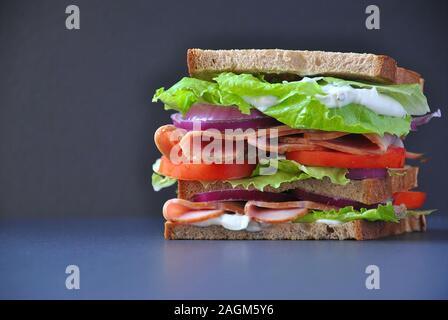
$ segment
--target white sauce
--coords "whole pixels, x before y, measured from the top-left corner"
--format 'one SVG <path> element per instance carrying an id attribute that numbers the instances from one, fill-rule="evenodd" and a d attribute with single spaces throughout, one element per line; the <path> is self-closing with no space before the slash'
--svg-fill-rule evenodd
<path id="1" fill-rule="evenodd" d="M 316 98 L 329 108 L 343 107 L 344 106 L 352 103 L 359 104 L 369 109 L 378 114 L 397 117 L 403 117 L 407 114 L 401 103 L 386 95 L 378 93 L 377 88 L 363 89 L 353 88 L 347 85 L 339 86 L 331 84 L 328 84 L 322 87 L 323 91 L 328 95 L 317 95 Z"/>
<path id="2" fill-rule="evenodd" d="M 319 219 L 315 221 L 315 223 L 319 223 L 331 225 L 338 225 L 343 223 L 337 220 L 323 219 Z"/>
<path id="3" fill-rule="evenodd" d="M 278 101 L 277 97 L 268 95 L 269 96 L 259 96 L 257 97 L 243 96 L 243 99 L 248 103 L 255 107 L 259 110 L 263 112 L 265 111 L 272 106 L 278 103 Z"/>
<path id="4" fill-rule="evenodd" d="M 361 105 L 369 109 L 378 114 L 382 115 L 398 117 L 404 117 L 407 113 L 401 104 L 394 99 L 386 95 L 379 93 L 375 87 L 370 89 L 354 88 L 348 85 L 340 85 L 328 84 L 322 87 L 322 88 L 326 95 L 316 95 L 317 99 L 329 108 L 333 108 L 342 107 L 352 103 Z M 243 96 L 244 100 L 259 110 L 263 112 L 278 103 L 278 98 L 274 96 L 268 95 L 255 97 L 247 96 Z M 316 78 L 305 78 L 300 81 L 309 82 L 316 81 Z"/>
<path id="5" fill-rule="evenodd" d="M 232 214 L 222 214 L 221 216 L 196 223 L 192 223 L 192 225 L 202 227 L 206 227 L 214 225 L 222 226 L 223 228 L 234 231 L 244 230 L 252 232 L 261 231 L 261 225 L 256 222 L 251 220 L 249 216 L 244 215 Z"/>
<path id="6" fill-rule="evenodd" d="M 322 77 L 315 77 L 311 78 L 309 77 L 305 77 L 303 78 L 298 82 L 314 83 L 318 83 L 316 82 L 320 80 L 324 78 Z"/>
<path id="7" fill-rule="evenodd" d="M 264 228 L 262 227 L 266 227 L 270 224 L 264 224 L 251 220 L 251 218 L 245 215 L 235 214 L 227 214 L 225 213 L 218 217 L 199 222 L 193 223 L 191 225 L 202 227 L 207 227 L 215 225 L 220 226 L 228 230 L 235 231 L 245 230 L 251 232 L 256 232 L 260 231 Z M 319 219 L 314 222 L 318 223 L 330 225 L 338 225 L 343 223 L 336 220 L 324 219 Z"/>

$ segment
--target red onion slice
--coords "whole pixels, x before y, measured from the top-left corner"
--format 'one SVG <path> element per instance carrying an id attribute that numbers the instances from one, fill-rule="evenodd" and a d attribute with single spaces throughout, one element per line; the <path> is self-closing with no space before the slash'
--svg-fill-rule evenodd
<path id="1" fill-rule="evenodd" d="M 358 169 L 348 169 L 348 172 L 346 176 L 348 179 L 355 180 L 361 180 L 371 178 L 385 178 L 387 174 L 387 170 L 383 168 L 362 168 Z"/>
<path id="2" fill-rule="evenodd" d="M 439 108 L 438 110 L 432 113 L 429 113 L 425 115 L 417 117 L 413 117 L 411 123 L 411 131 L 417 131 L 417 128 L 422 125 L 426 124 L 433 118 L 440 118 L 441 116 L 441 111 Z"/>
<path id="3" fill-rule="evenodd" d="M 282 193 L 264 192 L 256 190 L 248 190 L 230 189 L 225 190 L 213 191 L 195 194 L 190 201 L 197 202 L 202 202 L 225 201 L 249 201 L 253 200 L 257 201 L 276 202 L 294 201 L 296 198 L 294 195 L 286 193 Z"/>
<path id="4" fill-rule="evenodd" d="M 300 200 L 306 200 L 316 202 L 327 205 L 335 206 L 341 208 L 348 206 L 352 206 L 356 209 L 364 208 L 369 209 L 378 207 L 378 204 L 369 205 L 348 199 L 342 198 L 335 198 L 314 193 L 310 192 L 300 189 L 296 189 L 291 192 Z"/>
<path id="5" fill-rule="evenodd" d="M 194 129 L 194 124 L 200 125 L 201 130 L 214 129 L 220 130 L 229 129 L 240 129 L 245 130 L 249 128 L 257 129 L 280 125 L 280 123 L 275 119 L 267 116 L 255 109 L 251 109 L 250 114 L 242 114 L 236 106 L 220 106 L 204 104 L 195 104 L 190 109 L 183 117 L 180 113 L 171 114 L 171 118 L 173 123 L 177 128 L 181 128 L 190 131 Z"/>

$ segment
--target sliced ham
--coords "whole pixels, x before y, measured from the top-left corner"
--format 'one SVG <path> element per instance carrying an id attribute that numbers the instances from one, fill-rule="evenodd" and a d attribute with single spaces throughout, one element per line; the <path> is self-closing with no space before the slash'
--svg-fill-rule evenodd
<path id="1" fill-rule="evenodd" d="M 240 214 L 244 214 L 244 208 L 242 204 L 235 202 L 192 202 L 187 200 L 177 199 L 171 199 L 166 202 L 163 207 L 163 215 L 166 220 L 175 222 L 186 223 L 194 223 L 204 221 L 218 217 L 226 212 L 230 212 Z"/>
<path id="2" fill-rule="evenodd" d="M 394 135 L 388 134 L 387 133 L 382 136 L 381 136 L 377 134 L 364 134 L 363 136 L 370 140 L 373 143 L 378 146 L 378 147 L 383 153 L 387 151 L 387 150 L 390 146 L 394 146 L 403 148 L 404 147 L 403 142 L 399 137 Z"/>
<path id="3" fill-rule="evenodd" d="M 278 153 L 279 154 L 283 154 L 287 152 L 296 151 L 322 151 L 327 149 L 325 148 L 314 143 L 314 142 L 303 137 L 307 133 L 303 133 L 303 135 L 293 134 L 295 135 L 283 136 L 279 137 L 277 146 L 268 144 L 260 144 L 260 140 L 257 146 L 258 148 L 265 151 Z"/>
<path id="4" fill-rule="evenodd" d="M 305 130 L 295 129 L 291 128 L 285 125 L 279 126 L 265 129 L 251 130 L 253 131 L 247 130 L 240 133 L 222 133 L 217 130 L 197 131 L 192 131 L 186 132 L 179 142 L 179 146 L 184 156 L 192 161 L 200 161 L 201 157 L 207 156 L 203 153 L 195 152 L 193 145 L 195 143 L 201 143 L 202 148 L 204 148 L 214 140 L 222 140 L 215 145 L 221 147 L 220 157 L 216 153 L 210 155 L 210 159 L 202 159 L 204 162 L 212 162 L 213 158 L 220 158 L 222 163 L 228 163 L 235 159 L 241 159 L 245 156 L 247 148 L 236 148 L 236 142 L 246 142 L 256 146 L 260 145 L 271 137 L 276 136 L 278 137 L 301 133 Z M 226 141 L 228 145 L 232 145 L 232 148 L 225 148 Z M 270 151 L 261 147 L 261 150 Z M 230 140 L 232 144 L 229 143 Z"/>
<path id="5" fill-rule="evenodd" d="M 416 160 L 420 159 L 425 155 L 422 153 L 417 153 L 406 151 L 405 157 L 409 159 Z"/>
<path id="6" fill-rule="evenodd" d="M 206 140 L 209 138 L 225 140 L 231 140 L 236 141 L 245 140 L 258 137 L 270 136 L 274 134 L 279 137 L 302 133 L 306 130 L 304 130 L 291 128 L 285 125 L 274 127 L 263 129 L 253 130 L 247 129 L 246 131 L 231 133 L 222 132 L 215 130 L 210 129 L 205 131 L 191 131 L 185 132 L 180 141 L 180 143 L 185 145 L 195 137 L 204 138 Z"/>
<path id="7" fill-rule="evenodd" d="M 258 149 L 260 149 L 269 152 L 274 152 L 279 154 L 283 154 L 287 152 L 296 151 L 322 151 L 327 149 L 325 147 L 319 146 L 315 144 L 306 142 L 304 143 L 293 143 L 281 142 L 280 143 L 281 139 L 278 144 L 277 146 L 265 143 L 263 144 L 259 142 L 257 145 Z M 289 137 L 285 137 L 285 139 L 287 138 Z"/>
<path id="8" fill-rule="evenodd" d="M 308 140 L 312 140 L 316 141 L 321 140 L 330 140 L 338 138 L 349 134 L 350 133 L 331 131 L 328 132 L 324 131 L 308 131 L 304 133 L 304 138 Z"/>
<path id="9" fill-rule="evenodd" d="M 284 223 L 294 221 L 294 220 L 307 214 L 308 209 L 304 208 L 293 208 L 273 209 L 255 206 L 256 205 L 251 205 L 248 210 L 249 210 L 251 218 L 258 222 L 269 223 Z"/>
<path id="10" fill-rule="evenodd" d="M 166 202 L 163 208 L 163 215 L 166 220 L 181 223 L 196 223 L 216 218 L 225 213 L 232 213 L 242 215 L 246 215 L 255 221 L 267 223 L 283 223 L 292 221 L 307 214 L 309 209 L 320 210 L 330 210 L 335 208 L 335 207 L 310 201 L 269 202 L 259 201 L 248 201 L 245 205 L 240 202 L 192 202 L 181 199 L 171 199 Z"/>
<path id="11" fill-rule="evenodd" d="M 163 215 L 166 220 L 170 221 L 185 222 L 189 222 L 191 223 L 203 221 L 213 218 L 217 217 L 224 213 L 224 210 L 218 208 L 214 205 L 210 203 L 198 202 L 191 202 L 186 200 L 180 199 L 171 199 L 164 203 L 163 210 Z"/>
<path id="12" fill-rule="evenodd" d="M 322 151 L 327 150 L 326 148 L 318 145 L 312 144 L 280 144 L 278 148 L 277 147 L 277 151 L 279 154 L 283 154 L 287 152 L 298 151 Z M 275 148 L 269 148 L 272 150 L 266 150 L 272 152 L 276 151 Z"/>
<path id="13" fill-rule="evenodd" d="M 288 151 L 307 150 L 313 150 L 314 147 L 333 150 L 341 152 L 360 155 L 371 154 L 382 154 L 386 152 L 389 146 L 393 145 L 399 147 L 403 147 L 402 140 L 398 137 L 392 135 L 386 134 L 382 137 L 376 134 L 351 134 L 336 132 L 323 133 L 309 132 L 303 134 L 303 136 L 291 136 L 280 138 L 278 149 L 279 153 L 284 150 Z"/>
<path id="14" fill-rule="evenodd" d="M 281 154 L 292 151 L 313 151 L 332 150 L 352 154 L 362 155 L 371 154 L 384 154 L 390 146 L 403 147 L 403 142 L 399 137 L 388 134 L 381 136 L 377 134 L 350 134 L 342 132 L 330 132 L 311 130 L 293 129 L 285 125 L 264 129 L 231 133 L 223 133 L 217 130 L 197 131 L 186 131 L 182 129 L 178 130 L 172 125 L 160 127 L 156 132 L 155 137 L 156 145 L 163 154 L 169 157 L 169 148 L 175 148 L 176 154 L 181 154 L 184 159 L 195 162 L 201 162 L 230 163 L 236 160 L 240 162 L 244 161 L 248 148 L 247 143 L 263 151 Z M 209 146 L 209 152 L 198 152 L 193 146 L 196 140 L 200 145 L 200 151 Z M 271 145 L 269 137 L 274 137 L 273 129 L 275 129 L 275 135 L 278 139 L 278 145 Z M 166 142 L 167 132 L 174 134 L 172 141 Z M 244 148 L 236 148 L 240 142 L 244 143 Z M 212 149 L 212 146 L 220 147 L 221 151 Z M 226 148 L 226 143 L 231 146 L 231 148 Z M 203 159 L 206 155 L 210 158 Z M 217 139 L 221 141 L 215 143 Z"/>
<path id="15" fill-rule="evenodd" d="M 156 145 L 158 149 L 162 154 L 168 158 L 170 158 L 170 154 L 172 149 L 179 143 L 181 137 L 185 134 L 186 130 L 176 128 L 174 125 L 166 125 L 159 127 L 156 131 L 154 135 L 154 140 Z"/>
<path id="16" fill-rule="evenodd" d="M 282 125 L 284 126 L 279 126 L 271 128 L 272 129 L 276 129 L 278 132 L 278 137 L 286 136 L 296 134 L 303 133 L 307 131 L 308 130 L 299 129 L 295 129 L 288 127 L 290 126 Z"/>
<path id="17" fill-rule="evenodd" d="M 319 146 L 329 149 L 341 152 L 352 154 L 362 155 L 369 154 L 381 154 L 385 152 L 382 148 L 377 145 L 373 143 L 362 135 L 347 135 L 342 137 L 331 140 L 315 141 L 314 143 Z"/>
<path id="18" fill-rule="evenodd" d="M 324 210 L 329 210 L 334 208 L 334 207 L 309 201 L 274 202 L 252 201 L 248 201 L 245 206 L 245 213 L 255 221 L 267 223 L 282 223 L 294 221 L 294 220 L 307 214 L 309 209 Z"/>
<path id="19" fill-rule="evenodd" d="M 220 216 L 226 212 L 224 210 L 214 209 L 209 209 L 207 210 L 195 210 L 187 211 L 183 212 L 183 214 L 169 220 L 170 221 L 182 223 L 195 223 L 200 222 L 219 217 Z"/>

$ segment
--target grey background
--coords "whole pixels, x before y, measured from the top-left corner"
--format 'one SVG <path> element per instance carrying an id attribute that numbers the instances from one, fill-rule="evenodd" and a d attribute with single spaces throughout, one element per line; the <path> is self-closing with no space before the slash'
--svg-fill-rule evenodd
<path id="1" fill-rule="evenodd" d="M 150 100 L 156 88 L 173 84 L 186 74 L 186 49 L 190 47 L 213 48 L 273 48 L 368 52 L 391 55 L 402 66 L 419 71 L 426 80 L 425 90 L 432 109 L 447 109 L 447 46 L 448 6 L 446 1 L 232 1 L 25 1 L 0 1 L 0 298 L 347 298 L 448 298 L 447 257 L 446 142 L 448 137 L 446 117 L 437 120 L 407 138 L 408 150 L 426 153 L 431 160 L 421 165 L 420 189 L 428 192 L 427 208 L 439 208 L 439 213 L 430 219 L 430 232 L 369 243 L 339 242 L 258 242 L 167 242 L 162 240 L 161 208 L 165 200 L 174 196 L 174 189 L 154 193 L 150 184 L 151 164 L 159 155 L 151 137 L 157 127 L 168 122 L 169 117 L 160 104 L 152 104 Z M 385 287 L 379 292 L 366 291 L 363 285 L 365 265 L 375 263 L 384 268 Z M 72 263 L 80 265 L 83 275 L 82 290 L 76 292 L 64 290 L 65 266 Z M 81 30 L 71 31 L 65 29 L 65 6 L 76 3 L 81 9 Z M 364 26 L 366 5 L 378 4 L 381 10 L 381 30 L 368 31 Z"/>

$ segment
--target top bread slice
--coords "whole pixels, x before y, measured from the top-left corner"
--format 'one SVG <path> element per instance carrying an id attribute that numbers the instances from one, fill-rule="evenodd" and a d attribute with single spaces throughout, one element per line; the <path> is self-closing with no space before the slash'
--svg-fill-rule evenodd
<path id="1" fill-rule="evenodd" d="M 422 85 L 424 81 L 418 73 L 399 67 L 394 59 L 388 56 L 363 53 L 350 53 L 315 51 L 270 49 L 211 50 L 195 49 L 189 49 L 187 53 L 188 68 L 190 76 L 209 80 L 217 74 L 224 72 L 247 73 L 271 75 L 276 75 L 279 80 L 290 80 L 298 77 L 311 76 L 331 76 L 390 84 L 403 84 L 416 83 Z"/>

